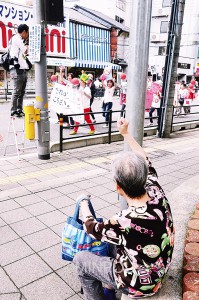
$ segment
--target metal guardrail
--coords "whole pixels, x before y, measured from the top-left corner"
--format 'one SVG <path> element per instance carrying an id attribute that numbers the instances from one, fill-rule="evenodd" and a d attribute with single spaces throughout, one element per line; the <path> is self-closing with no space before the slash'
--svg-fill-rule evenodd
<path id="1" fill-rule="evenodd" d="M 123 111 L 121 110 L 108 110 L 110 111 L 105 112 L 109 114 L 109 120 L 107 130 L 106 132 L 95 133 L 94 136 L 103 135 L 108 135 L 108 142 L 110 145 L 111 141 L 111 137 L 112 133 L 116 133 L 119 131 L 117 130 L 112 131 L 112 124 L 116 123 L 118 121 L 113 121 L 113 117 L 112 119 L 114 113 L 120 113 Z M 59 120 L 60 126 L 60 152 L 64 151 L 63 150 L 63 141 L 65 140 L 69 140 L 76 139 L 84 137 L 88 137 L 88 134 L 77 136 L 63 137 L 63 133 L 64 129 L 68 129 L 68 127 L 63 125 L 63 114 L 60 114 Z M 171 133 L 173 124 L 186 123 L 194 122 L 199 121 L 199 116 L 198 119 L 185 120 L 176 122 L 174 122 L 174 117 L 178 117 L 192 115 L 199 115 L 199 110 L 197 111 L 191 112 L 187 114 L 188 113 L 182 113 L 179 115 L 175 114 L 175 109 L 182 107 L 183 110 L 183 106 L 178 106 L 173 106 L 172 120 L 171 127 Z M 86 113 L 78 114 L 71 114 L 67 117 L 71 117 L 90 114 L 90 112 Z M 151 117 L 145 117 L 145 120 L 154 119 L 152 120 L 156 120 L 158 119 L 157 115 L 156 117 L 149 118 Z M 102 125 L 108 123 L 106 122 L 97 122 L 93 124 L 96 125 Z M 88 124 L 78 124 L 79 127 L 83 127 L 88 126 Z M 100 114 L 102 114 L 102 111 L 98 112 L 91 112 L 95 115 Z M 190 108 L 194 107 L 193 108 L 199 107 L 199 105 L 191 105 L 189 106 Z M 71 129 L 72 129 L 77 125 L 70 125 Z M 157 125 L 152 126 L 157 128 Z M 145 129 L 149 126 L 144 126 Z M 147 112 L 150 109 L 146 109 Z M 185 107 L 187 107 L 188 106 L 184 106 Z"/>
<path id="2" fill-rule="evenodd" d="M 108 142 L 110 145 L 111 141 L 111 134 L 114 133 L 118 132 L 118 130 L 112 131 L 112 124 L 116 123 L 118 121 L 113 121 L 112 118 L 113 113 L 123 112 L 120 110 L 115 110 L 117 111 L 108 110 L 110 111 L 105 112 L 109 114 L 109 118 L 108 127 L 107 126 L 108 131 L 99 133 L 95 133 L 94 136 L 103 135 L 107 135 L 108 133 Z M 63 114 L 60 114 L 59 118 L 60 130 L 60 152 L 64 151 L 63 150 L 63 141 L 66 140 L 71 140 L 77 138 L 88 137 L 88 134 L 79 136 L 68 137 L 64 138 L 63 135 L 63 130 L 68 128 L 67 126 L 63 126 Z M 70 118 L 71 117 L 83 115 L 89 115 L 90 113 L 89 111 L 88 113 L 76 114 L 72 114 L 66 115 Z M 107 122 L 97 122 L 91 124 L 98 125 L 102 124 L 107 124 Z M 79 127 L 83 127 L 88 126 L 88 124 L 78 124 Z M 98 112 L 91 112 L 95 115 L 100 114 L 102 114 L 102 111 Z M 69 127 L 73 128 L 77 125 L 72 125 Z"/>

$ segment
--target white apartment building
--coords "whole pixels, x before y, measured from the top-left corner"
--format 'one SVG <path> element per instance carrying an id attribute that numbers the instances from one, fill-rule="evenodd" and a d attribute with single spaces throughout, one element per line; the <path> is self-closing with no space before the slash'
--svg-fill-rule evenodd
<path id="1" fill-rule="evenodd" d="M 178 68 L 177 73 L 180 80 L 190 81 L 191 77 L 196 71 L 198 53 L 199 33 L 199 0 L 186 0 L 182 30 L 181 45 L 178 63 Z M 154 75 L 161 76 L 164 67 L 166 50 L 168 34 L 169 22 L 171 10 L 171 0 L 153 0 L 152 16 L 151 25 L 150 45 L 149 58 L 149 67 Z"/>
<path id="2" fill-rule="evenodd" d="M 131 7 L 132 5 L 130 0 L 102 0 L 98 1 L 88 0 L 64 0 L 64 5 L 68 7 L 72 7 L 76 4 L 82 6 L 98 11 L 104 14 L 128 27 L 130 27 L 130 23 Z"/>

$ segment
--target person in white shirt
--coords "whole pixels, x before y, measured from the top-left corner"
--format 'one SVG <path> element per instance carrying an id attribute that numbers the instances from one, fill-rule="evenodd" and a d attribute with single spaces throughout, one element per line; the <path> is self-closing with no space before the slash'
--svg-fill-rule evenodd
<path id="1" fill-rule="evenodd" d="M 103 117 L 105 117 L 105 120 L 106 124 L 102 126 L 104 127 L 108 127 L 109 117 L 110 117 L 109 112 L 111 109 L 113 105 L 113 96 L 115 89 L 115 85 L 113 80 L 111 79 L 110 79 L 106 81 L 103 81 L 103 86 L 105 87 L 105 91 L 103 99 L 103 107 L 102 105 L 103 113 Z"/>
<path id="2" fill-rule="evenodd" d="M 89 113 L 91 112 L 90 107 L 91 91 L 89 87 L 88 85 L 87 87 L 87 82 L 89 79 L 88 75 L 84 73 L 80 76 L 80 84 L 81 98 L 83 103 L 84 113 Z M 95 133 L 95 128 L 90 118 L 90 114 L 85 114 L 84 116 L 85 120 L 89 126 L 90 128 L 90 132 L 89 130 L 88 134 L 92 134 L 91 135 Z M 69 135 L 73 135 L 77 134 L 77 133 L 79 126 L 78 127 L 79 123 L 77 122 L 75 122 L 75 126 L 73 131 L 69 133 L 71 134 Z"/>
<path id="3" fill-rule="evenodd" d="M 29 32 L 29 27 L 25 24 L 20 24 L 18 27 L 18 33 L 11 38 L 10 45 L 10 55 L 11 59 L 10 66 L 10 76 L 13 81 L 13 89 L 11 101 L 12 102 L 11 111 L 11 116 L 22 117 L 24 116 L 23 109 L 23 99 L 27 82 L 27 71 L 30 69 L 26 61 L 26 56 L 28 52 L 28 46 L 25 42 L 28 40 Z"/>

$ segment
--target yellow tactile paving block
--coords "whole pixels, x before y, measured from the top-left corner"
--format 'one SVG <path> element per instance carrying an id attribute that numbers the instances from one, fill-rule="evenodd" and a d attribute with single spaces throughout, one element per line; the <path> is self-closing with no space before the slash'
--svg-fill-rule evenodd
<path id="1" fill-rule="evenodd" d="M 25 180 L 30 179 L 41 177 L 47 175 L 51 175 L 63 172 L 81 168 L 82 167 L 86 168 L 89 164 L 92 164 L 97 165 L 103 162 L 107 162 L 110 161 L 110 158 L 106 157 L 100 157 L 98 158 L 90 159 L 83 162 L 74 163 L 72 164 L 59 167 L 56 167 L 38 171 L 21 174 L 19 175 L 9 176 L 5 178 L 0 179 L 0 185 L 3 185 L 18 182 Z"/>

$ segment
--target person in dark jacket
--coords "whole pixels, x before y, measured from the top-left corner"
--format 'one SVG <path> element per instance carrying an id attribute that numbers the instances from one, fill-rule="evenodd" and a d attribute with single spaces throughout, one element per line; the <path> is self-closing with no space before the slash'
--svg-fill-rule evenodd
<path id="1" fill-rule="evenodd" d="M 88 74 L 89 78 L 88 84 L 90 88 L 91 92 L 90 104 L 90 108 L 91 116 L 94 124 L 95 122 L 96 124 L 95 116 L 92 112 L 91 106 L 92 106 L 94 100 L 94 96 L 96 92 L 96 88 L 94 83 L 93 80 L 93 76 L 92 74 Z"/>

